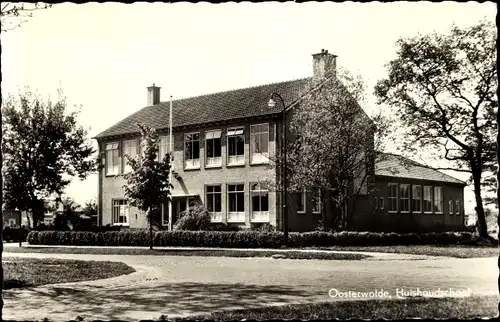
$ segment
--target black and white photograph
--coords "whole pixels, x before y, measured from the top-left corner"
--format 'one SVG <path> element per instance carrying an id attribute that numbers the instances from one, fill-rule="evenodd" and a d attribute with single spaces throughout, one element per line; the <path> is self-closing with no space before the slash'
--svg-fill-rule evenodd
<path id="1" fill-rule="evenodd" d="M 499 276 L 498 139 L 497 4 L 493 2 L 286 2 L 185 2 L 83 3 L 1 2 L 1 202 L 1 321 L 131 321 L 368 320 L 497 318 L 499 314 Z"/>

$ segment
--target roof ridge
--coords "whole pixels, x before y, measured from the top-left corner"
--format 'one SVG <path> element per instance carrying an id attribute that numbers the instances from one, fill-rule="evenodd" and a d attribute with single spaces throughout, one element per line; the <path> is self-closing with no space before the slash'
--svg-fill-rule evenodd
<path id="1" fill-rule="evenodd" d="M 308 76 L 310 77 L 305 77 L 288 80 L 262 84 L 245 87 L 215 92 L 198 95 L 185 97 L 173 100 L 173 102 L 178 101 L 189 99 L 199 98 L 212 95 L 225 93 L 249 89 L 266 86 L 281 84 L 291 82 L 309 79 L 312 77 Z M 171 101 L 163 101 L 156 104 L 156 105 L 169 103 Z M 147 107 L 149 106 L 144 106 Z"/>

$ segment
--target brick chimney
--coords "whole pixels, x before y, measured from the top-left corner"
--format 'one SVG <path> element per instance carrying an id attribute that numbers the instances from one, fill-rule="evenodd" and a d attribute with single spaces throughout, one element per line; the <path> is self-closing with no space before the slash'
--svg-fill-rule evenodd
<path id="1" fill-rule="evenodd" d="M 328 50 L 321 49 L 321 53 L 313 54 L 313 78 L 319 78 L 331 75 L 335 75 L 336 71 L 336 55 L 328 53 Z"/>
<path id="2" fill-rule="evenodd" d="M 153 82 L 153 85 L 148 87 L 147 88 L 147 102 L 148 106 L 154 105 L 160 103 L 160 91 L 161 87 L 157 87 Z"/>

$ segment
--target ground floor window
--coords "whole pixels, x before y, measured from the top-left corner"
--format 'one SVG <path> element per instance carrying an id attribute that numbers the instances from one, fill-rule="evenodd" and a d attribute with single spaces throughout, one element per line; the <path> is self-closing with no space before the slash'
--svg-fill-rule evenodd
<path id="1" fill-rule="evenodd" d="M 252 216 L 251 220 L 256 221 L 269 221 L 269 193 L 268 189 L 266 185 L 262 183 L 252 183 L 251 186 L 251 206 Z"/>
<path id="2" fill-rule="evenodd" d="M 432 204 L 433 206 L 432 197 L 432 187 L 430 186 L 424 186 L 424 193 L 423 208 L 424 212 L 428 213 L 432 212 Z"/>
<path id="3" fill-rule="evenodd" d="M 227 191 L 228 199 L 228 221 L 237 221 L 241 222 L 245 221 L 244 193 L 244 184 L 234 184 L 232 185 L 228 185 L 228 193 Z"/>
<path id="4" fill-rule="evenodd" d="M 410 185 L 408 184 L 400 184 L 399 194 L 400 196 L 400 211 L 403 212 L 409 212 L 410 208 Z"/>
<path id="5" fill-rule="evenodd" d="M 113 224 L 116 225 L 128 225 L 129 223 L 129 207 L 125 199 L 113 199 L 112 204 L 112 214 Z"/>
<path id="6" fill-rule="evenodd" d="M 397 212 L 398 208 L 398 195 L 397 184 L 395 183 L 389 183 L 388 186 L 388 211 L 393 212 Z"/>
<path id="7" fill-rule="evenodd" d="M 297 204 L 296 205 L 297 213 L 305 213 L 306 211 L 306 193 L 304 189 L 303 191 L 296 194 L 296 200 Z"/>
<path id="8" fill-rule="evenodd" d="M 455 204 L 455 211 L 457 215 L 460 215 L 461 211 L 460 205 L 460 201 L 458 199 Z"/>
<path id="9" fill-rule="evenodd" d="M 222 200 L 221 185 L 214 185 L 212 186 L 206 186 L 206 207 L 211 217 L 212 221 L 222 221 L 222 208 L 221 206 Z"/>
<path id="10" fill-rule="evenodd" d="M 422 187 L 419 185 L 413 185 L 412 188 L 412 212 L 421 212 L 422 210 Z"/>
<path id="11" fill-rule="evenodd" d="M 437 213 L 443 213 L 443 188 L 441 187 L 434 187 L 434 212 Z"/>

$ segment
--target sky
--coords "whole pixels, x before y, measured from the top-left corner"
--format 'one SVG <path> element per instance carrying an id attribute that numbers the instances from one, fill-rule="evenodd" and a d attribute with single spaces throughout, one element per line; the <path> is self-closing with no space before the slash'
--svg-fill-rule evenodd
<path id="1" fill-rule="evenodd" d="M 377 107 L 372 94 L 376 81 L 388 75 L 384 65 L 396 56 L 395 43 L 399 38 L 434 32 L 447 33 L 452 25 L 470 26 L 485 18 L 494 22 L 497 8 L 494 3 L 460 2 L 327 3 L 272 3 L 232 3 L 220 4 L 198 3 L 145 3 L 123 4 L 117 3 L 57 4 L 49 9 L 35 12 L 21 27 L 1 34 L 2 54 L 2 95 L 15 94 L 26 85 L 43 96 L 57 98 L 57 88 L 63 89 L 70 107 L 81 106 L 79 123 L 88 129 L 91 138 L 146 105 L 146 87 L 154 83 L 161 88 L 161 100 L 166 102 L 171 94 L 174 99 L 312 76 L 312 54 L 325 49 L 337 55 L 337 65 L 362 76 L 367 86 L 367 112 Z M 83 181 L 75 179 L 67 190 L 67 194 L 81 204 L 97 195 L 97 174 Z M 473 193 L 466 187 L 466 213 L 473 210 Z M 466 179 L 461 174 L 449 173 L 460 179 Z M 388 144 L 388 151 L 394 151 L 395 147 Z"/>

